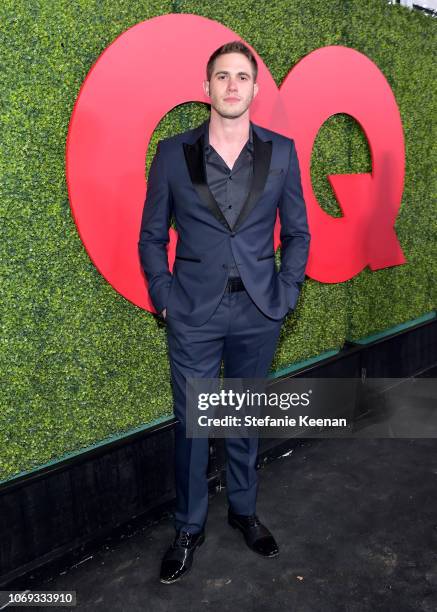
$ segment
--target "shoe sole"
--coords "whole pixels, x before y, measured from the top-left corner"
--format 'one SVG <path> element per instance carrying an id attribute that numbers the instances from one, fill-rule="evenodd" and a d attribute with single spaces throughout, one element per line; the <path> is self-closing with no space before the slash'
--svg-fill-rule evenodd
<path id="1" fill-rule="evenodd" d="M 189 573 L 193 566 L 193 562 L 192 564 L 183 574 L 176 578 L 172 580 L 166 580 L 160 579 L 160 583 L 165 584 L 172 584 L 181 580 L 186 577 L 187 574 Z M 205 536 L 201 537 L 195 547 L 193 552 L 197 550 L 203 544 L 205 540 Z"/>
<path id="2" fill-rule="evenodd" d="M 252 547 L 247 541 L 243 532 L 239 526 L 239 525 L 234 522 L 233 521 L 233 520 L 228 518 L 228 523 L 232 528 L 240 531 L 249 549 L 251 550 L 259 556 L 263 557 L 264 558 L 273 558 L 278 556 L 279 555 L 279 551 L 273 554 L 269 555 L 264 555 Z"/>

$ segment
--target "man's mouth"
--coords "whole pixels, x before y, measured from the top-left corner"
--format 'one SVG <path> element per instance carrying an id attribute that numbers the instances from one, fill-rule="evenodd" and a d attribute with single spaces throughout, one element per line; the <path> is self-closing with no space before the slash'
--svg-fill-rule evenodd
<path id="1" fill-rule="evenodd" d="M 228 97 L 224 99 L 227 102 L 231 102 L 231 103 L 235 102 L 239 102 L 240 100 L 239 98 L 233 97 Z"/>

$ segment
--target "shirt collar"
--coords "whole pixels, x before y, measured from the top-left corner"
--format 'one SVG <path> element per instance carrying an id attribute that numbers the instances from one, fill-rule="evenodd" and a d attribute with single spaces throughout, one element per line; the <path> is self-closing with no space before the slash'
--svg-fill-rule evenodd
<path id="1" fill-rule="evenodd" d="M 206 153 L 210 152 L 212 148 L 209 143 L 209 119 L 205 122 L 204 135 L 204 149 Z M 251 121 L 249 124 L 249 139 L 246 144 L 247 147 L 252 153 L 253 149 L 253 129 Z"/>

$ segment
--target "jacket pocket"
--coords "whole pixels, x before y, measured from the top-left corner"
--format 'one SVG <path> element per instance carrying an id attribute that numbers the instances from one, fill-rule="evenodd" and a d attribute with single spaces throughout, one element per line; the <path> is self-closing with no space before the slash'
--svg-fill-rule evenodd
<path id="1" fill-rule="evenodd" d="M 176 254 L 176 259 L 187 261 L 196 262 L 200 263 L 201 261 L 201 259 L 197 258 L 188 257 L 177 255 Z"/>
<path id="2" fill-rule="evenodd" d="M 274 252 L 273 254 L 268 255 L 260 257 L 257 258 L 258 261 L 266 260 L 267 259 L 274 258 L 275 256 Z"/>

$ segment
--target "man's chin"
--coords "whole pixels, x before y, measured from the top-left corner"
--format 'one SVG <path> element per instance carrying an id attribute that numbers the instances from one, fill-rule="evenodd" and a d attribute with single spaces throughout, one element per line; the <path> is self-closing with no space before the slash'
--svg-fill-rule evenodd
<path id="1" fill-rule="evenodd" d="M 242 116 L 247 110 L 247 108 L 242 109 L 238 110 L 219 109 L 215 108 L 216 111 L 221 117 L 229 119 L 236 119 Z"/>

